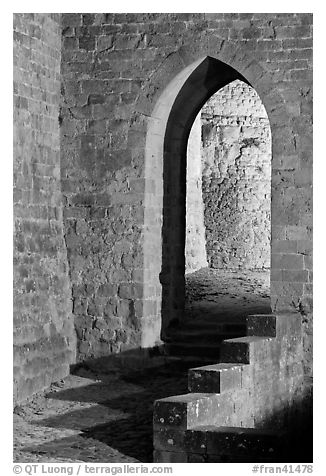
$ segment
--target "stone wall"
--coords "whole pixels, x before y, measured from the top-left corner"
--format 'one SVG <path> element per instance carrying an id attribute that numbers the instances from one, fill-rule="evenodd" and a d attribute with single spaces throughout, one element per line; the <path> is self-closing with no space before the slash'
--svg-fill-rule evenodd
<path id="1" fill-rule="evenodd" d="M 186 179 L 187 183 L 186 202 L 186 229 L 185 260 L 186 258 L 185 269 L 185 273 L 193 272 L 199 269 L 207 266 L 205 231 L 204 218 L 204 204 L 202 194 L 202 151 L 201 142 L 202 130 L 201 113 L 199 113 L 194 122 L 191 129 L 188 141 L 187 150 L 187 175 Z"/>
<path id="2" fill-rule="evenodd" d="M 75 321 L 79 339 L 79 360 L 141 346 L 150 346 L 160 341 L 161 306 L 167 299 L 178 317 L 183 303 L 163 286 L 170 279 L 166 273 L 160 274 L 168 248 L 162 253 L 162 236 L 163 172 L 167 183 L 174 172 L 180 174 L 179 184 L 184 188 L 183 163 L 175 156 L 173 168 L 162 168 L 164 133 L 171 106 L 190 73 L 201 74 L 209 80 L 200 82 L 200 77 L 193 78 L 199 85 L 197 103 L 190 96 L 185 109 L 193 107 L 185 121 L 192 123 L 200 108 L 217 87 L 210 75 L 211 64 L 192 67 L 206 57 L 215 58 L 239 72 L 256 90 L 264 105 L 270 119 L 273 147 L 272 172 L 272 255 L 271 288 L 273 312 L 302 312 L 304 320 L 311 309 L 311 205 L 312 165 L 311 144 L 312 16 L 308 14 L 205 14 L 201 13 L 191 14 L 80 14 L 63 14 L 62 86 L 63 100 L 61 114 L 62 184 L 65 201 L 65 223 L 73 292 Z M 169 286 L 177 290 L 182 282 L 182 258 L 175 267 L 180 275 Z M 177 205 L 174 209 L 175 218 L 180 211 L 180 231 L 184 212 Z M 179 242 L 175 241 L 174 252 L 182 251 L 181 233 Z M 227 85 L 223 71 L 219 88 Z"/>
<path id="3" fill-rule="evenodd" d="M 201 110 L 192 127 L 188 141 L 187 160 L 187 222 L 185 255 L 186 259 L 186 272 L 194 271 L 206 266 L 223 269 L 261 269 L 270 267 L 271 150 L 271 138 L 268 118 L 264 107 L 254 88 L 238 80 L 221 89 L 210 98 Z"/>
<path id="4" fill-rule="evenodd" d="M 78 360 L 105 356 L 141 346 L 142 286 L 143 277 L 141 227 L 144 216 L 142 204 L 144 189 L 143 168 L 137 138 L 128 139 L 129 123 L 140 86 L 139 69 L 131 58 L 141 36 L 128 31 L 128 24 L 116 23 L 112 14 L 63 14 L 62 87 L 63 99 L 61 108 L 62 190 L 65 203 L 64 217 L 73 296 L 73 309 L 78 339 Z M 126 28 L 126 34 L 120 33 Z"/>
<path id="5" fill-rule="evenodd" d="M 271 180 L 271 141 L 269 123 L 265 109 L 256 92 L 248 85 L 238 80 L 224 87 L 209 99 L 203 108 L 201 116 L 202 120 L 203 142 L 202 146 L 203 194 L 205 209 L 205 224 L 207 257 L 210 267 L 228 269 L 258 269 L 270 267 L 270 202 Z"/>
<path id="6" fill-rule="evenodd" d="M 59 110 L 60 86 L 61 30 L 59 14 L 14 14 L 14 204 L 14 397 L 17 402 L 69 374 L 69 364 L 74 360 L 75 334 L 72 317 L 71 292 L 69 283 L 66 250 L 63 232 L 60 174 Z"/>

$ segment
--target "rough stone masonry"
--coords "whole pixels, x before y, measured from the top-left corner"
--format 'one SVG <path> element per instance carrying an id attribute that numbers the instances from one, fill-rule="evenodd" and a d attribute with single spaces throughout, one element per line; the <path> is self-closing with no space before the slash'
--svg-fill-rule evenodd
<path id="1" fill-rule="evenodd" d="M 194 271 L 206 266 L 218 269 L 270 269 L 271 143 L 269 121 L 262 102 L 253 88 L 240 81 L 234 81 L 221 89 L 210 98 L 199 113 L 192 127 L 188 142 L 187 165 L 186 244 L 185 248 L 186 264 L 186 272 Z"/>
<path id="2" fill-rule="evenodd" d="M 161 343 L 161 329 L 169 325 L 167 309 L 178 318 L 182 305 L 172 291 L 182 284 L 182 266 L 184 262 L 185 172 L 183 156 L 191 124 L 207 98 L 233 80 L 247 81 L 260 97 L 269 118 L 272 142 L 271 201 L 271 302 L 273 313 L 295 313 L 302 318 L 306 373 L 311 371 L 312 273 L 312 14 L 206 13 L 111 13 L 33 14 L 14 14 L 14 197 L 15 229 L 14 253 L 15 287 L 15 399 L 19 401 L 67 374 L 71 363 L 118 354 L 127 355 L 135 349 L 152 347 Z M 197 86 L 193 91 L 189 76 Z M 173 228 L 174 235 L 164 232 Z M 172 258 L 177 265 L 170 267 Z"/>

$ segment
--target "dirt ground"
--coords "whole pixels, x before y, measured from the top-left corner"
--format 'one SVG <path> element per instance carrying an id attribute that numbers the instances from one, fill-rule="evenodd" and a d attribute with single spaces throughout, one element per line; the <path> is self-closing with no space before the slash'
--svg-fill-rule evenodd
<path id="1" fill-rule="evenodd" d="M 236 271 L 216 270 L 207 268 L 203 268 L 198 271 L 186 275 L 186 317 L 190 319 L 204 319 L 230 321 L 234 322 L 241 321 L 249 314 L 260 313 L 265 314 L 271 312 L 270 305 L 270 292 L 269 288 L 270 284 L 269 279 L 270 274 L 269 270 L 254 270 Z"/>

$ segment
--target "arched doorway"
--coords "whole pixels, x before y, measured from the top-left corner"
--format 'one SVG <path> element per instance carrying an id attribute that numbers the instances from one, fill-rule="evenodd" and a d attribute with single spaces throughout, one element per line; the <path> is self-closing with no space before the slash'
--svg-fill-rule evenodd
<path id="1" fill-rule="evenodd" d="M 271 206 L 271 133 L 267 113 L 257 93 L 249 84 L 236 80 L 221 88 L 208 99 L 197 116 L 192 126 L 188 140 L 187 159 L 186 224 L 185 266 L 186 282 L 185 318 L 181 329 L 173 339 L 175 343 L 193 345 L 189 350 L 194 352 L 194 344 L 216 343 L 223 338 L 237 337 L 245 332 L 245 317 L 251 314 L 267 314 L 271 312 L 270 302 Z"/>
<path id="2" fill-rule="evenodd" d="M 240 73 L 225 63 L 212 57 L 208 56 L 189 65 L 173 78 L 159 98 L 148 120 L 145 153 L 145 188 L 144 207 L 145 211 L 144 242 L 144 273 L 143 300 L 153 308 L 149 317 L 144 312 L 142 335 L 142 345 L 146 347 L 158 342 L 157 338 L 159 334 L 163 341 L 168 339 L 168 330 L 174 327 L 183 318 L 185 297 L 185 254 L 186 184 L 186 163 L 188 138 L 193 122 L 205 102 L 217 91 L 233 81 L 239 80 L 246 84 L 251 85 Z"/>

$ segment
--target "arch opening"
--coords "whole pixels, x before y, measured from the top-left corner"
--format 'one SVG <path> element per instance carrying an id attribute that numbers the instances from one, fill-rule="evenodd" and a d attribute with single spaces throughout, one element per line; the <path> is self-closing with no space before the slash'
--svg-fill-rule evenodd
<path id="1" fill-rule="evenodd" d="M 222 88 L 210 97 L 196 117 L 189 136 L 187 152 L 187 174 L 185 267 L 186 281 L 185 314 L 188 325 L 193 320 L 205 327 L 205 322 L 226 323 L 231 333 L 232 325 L 244 321 L 246 315 L 269 313 L 270 309 L 271 191 L 271 131 L 266 111 L 256 91 L 249 85 L 239 80 L 235 80 Z M 240 327 L 233 326 L 240 331 Z"/>
<path id="2" fill-rule="evenodd" d="M 230 66 L 212 57 L 205 57 L 186 68 L 172 80 L 158 101 L 149 121 L 146 144 L 145 177 L 145 222 L 144 245 L 144 299 L 152 302 L 155 309 L 151 316 L 149 326 L 145 317 L 144 324 L 147 328 L 143 334 L 143 345 L 147 346 L 159 341 L 158 334 L 163 341 L 168 341 L 174 328 L 183 320 L 185 308 L 185 257 L 187 174 L 187 155 L 188 139 L 192 126 L 202 107 L 210 97 L 227 85 L 235 81 L 240 81 L 244 84 L 250 86 L 249 82 L 237 71 Z M 155 176 L 155 193 L 150 190 Z"/>

